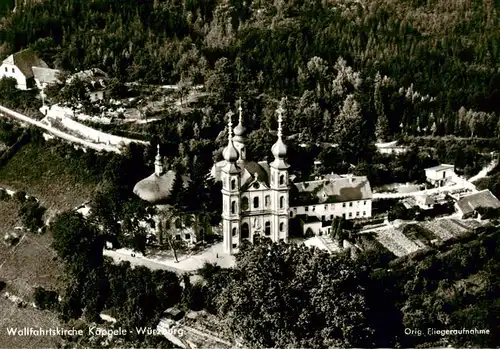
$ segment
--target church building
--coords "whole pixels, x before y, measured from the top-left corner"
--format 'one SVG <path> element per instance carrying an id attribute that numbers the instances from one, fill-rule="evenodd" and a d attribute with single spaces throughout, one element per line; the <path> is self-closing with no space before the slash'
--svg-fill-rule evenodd
<path id="1" fill-rule="evenodd" d="M 267 237 L 274 241 L 282 240 L 286 242 L 288 238 L 289 200 L 289 182 L 288 165 L 285 160 L 287 149 L 282 139 L 282 115 L 284 111 L 281 104 L 278 110 L 278 139 L 271 149 L 275 159 L 270 164 L 266 161 L 255 161 L 247 159 L 245 140 L 246 130 L 243 125 L 241 101 L 239 111 L 239 123 L 234 129 L 234 136 L 233 138 L 232 120 L 233 112 L 228 112 L 228 144 L 223 152 L 224 161 L 217 163 L 214 167 L 214 177 L 222 182 L 223 207 L 222 212 L 222 224 L 224 247 L 225 252 L 231 254 L 237 252 L 242 241 L 247 240 L 252 242 L 261 237 Z"/>
<path id="2" fill-rule="evenodd" d="M 243 240 L 252 242 L 261 237 L 269 238 L 273 241 L 288 241 L 290 223 L 297 223 L 302 229 L 302 234 L 322 235 L 330 233 L 332 220 L 337 216 L 347 219 L 366 219 L 371 217 L 371 209 L 372 193 L 369 181 L 365 176 L 341 175 L 330 175 L 318 178 L 314 181 L 292 183 L 289 174 L 289 166 L 286 161 L 287 148 L 283 141 L 282 128 L 283 102 L 276 111 L 278 118 L 278 137 L 271 150 L 275 160 L 270 163 L 266 161 L 255 161 L 246 157 L 246 130 L 243 124 L 242 106 L 240 100 L 238 125 L 232 130 L 232 112 L 228 112 L 228 143 L 223 152 L 224 160 L 215 163 L 211 174 L 214 179 L 222 182 L 223 207 L 222 212 L 222 232 L 225 253 L 235 254 Z"/>

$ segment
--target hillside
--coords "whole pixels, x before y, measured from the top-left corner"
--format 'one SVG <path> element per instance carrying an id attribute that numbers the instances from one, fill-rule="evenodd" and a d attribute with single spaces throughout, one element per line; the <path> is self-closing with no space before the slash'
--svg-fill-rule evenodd
<path id="1" fill-rule="evenodd" d="M 31 142 L 22 147 L 4 166 L 0 167 L 0 186 L 17 191 L 21 190 L 36 197 L 51 211 L 71 209 L 89 200 L 100 182 L 100 178 L 88 170 L 84 159 L 77 156 L 66 155 L 58 148 L 57 144 L 48 144 Z"/>

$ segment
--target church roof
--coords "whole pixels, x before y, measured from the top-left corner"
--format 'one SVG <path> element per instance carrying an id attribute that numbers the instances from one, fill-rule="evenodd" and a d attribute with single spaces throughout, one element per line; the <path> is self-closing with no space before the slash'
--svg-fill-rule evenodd
<path id="1" fill-rule="evenodd" d="M 269 166 L 266 161 L 262 161 L 258 163 L 253 161 L 243 161 L 240 165 L 243 170 L 242 178 L 241 182 L 243 191 L 246 185 L 250 184 L 254 180 L 256 175 L 258 181 L 265 184 L 269 187 Z"/>
<path id="2" fill-rule="evenodd" d="M 245 190 L 247 185 L 254 181 L 255 177 L 255 174 L 257 174 L 257 180 L 269 186 L 270 170 L 269 165 L 266 161 L 262 161 L 258 162 L 245 160 L 237 164 L 242 170 L 242 174 L 241 181 L 242 189 Z M 217 181 L 221 181 L 221 170 L 227 162 L 223 160 L 216 163 L 212 168 L 210 175 Z"/>
<path id="3" fill-rule="evenodd" d="M 30 78 L 33 77 L 33 72 L 32 68 L 37 67 L 48 68 L 48 66 L 43 60 L 39 58 L 33 50 L 28 48 L 28 49 L 23 50 L 15 53 L 4 60 L 4 63 L 13 64 L 18 67 L 26 78 Z"/>
<path id="4" fill-rule="evenodd" d="M 310 197 L 311 201 L 315 201 L 316 203 L 335 202 L 345 202 L 372 199 L 372 192 L 370 184 L 366 176 L 345 176 L 338 178 L 331 176 L 331 177 L 319 180 L 306 182 L 294 183 L 299 195 L 300 196 L 305 194 Z"/>
<path id="5" fill-rule="evenodd" d="M 176 176 L 176 172 L 170 170 L 165 173 L 159 176 L 153 173 L 153 174 L 138 182 L 134 187 L 133 192 L 142 199 L 152 204 L 157 204 L 166 203 L 170 197 L 172 189 L 173 188 Z M 186 187 L 189 181 L 189 180 L 186 176 L 182 176 L 183 182 Z"/>

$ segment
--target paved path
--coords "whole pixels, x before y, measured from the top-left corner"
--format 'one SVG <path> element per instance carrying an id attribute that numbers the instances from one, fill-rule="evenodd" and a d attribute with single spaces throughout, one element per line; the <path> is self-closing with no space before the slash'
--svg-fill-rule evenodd
<path id="1" fill-rule="evenodd" d="M 138 266 L 144 266 L 150 269 L 155 270 L 168 270 L 177 273 L 182 273 L 186 272 L 178 268 L 174 268 L 166 264 L 153 261 L 144 258 L 138 257 L 134 257 L 128 254 L 122 252 L 118 252 L 114 250 L 109 250 L 105 249 L 103 252 L 104 256 L 108 256 L 112 258 L 116 262 L 118 263 L 123 261 L 127 261 L 131 263 L 131 265 Z"/>

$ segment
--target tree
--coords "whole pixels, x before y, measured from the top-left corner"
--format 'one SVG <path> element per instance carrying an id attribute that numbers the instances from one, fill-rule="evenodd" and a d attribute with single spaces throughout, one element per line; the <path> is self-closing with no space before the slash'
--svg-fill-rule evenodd
<path id="1" fill-rule="evenodd" d="M 355 100 L 354 95 L 351 94 L 346 97 L 340 112 L 335 121 L 333 130 L 334 138 L 339 145 L 340 149 L 345 152 L 349 160 L 358 156 L 359 150 L 363 148 L 359 145 L 364 145 L 367 141 L 362 139 L 362 128 L 363 120 L 359 103 Z"/>
<path id="2" fill-rule="evenodd" d="M 67 81 L 60 91 L 59 96 L 59 101 L 65 103 L 69 103 L 71 107 L 74 115 L 78 105 L 81 104 L 84 108 L 89 106 L 90 102 L 90 99 L 86 82 L 77 76 L 74 76 L 69 82 Z"/>
<path id="3" fill-rule="evenodd" d="M 178 231 L 182 226 L 182 214 L 174 207 L 170 206 L 168 209 L 164 209 L 158 212 L 160 226 L 159 231 L 160 236 L 158 240 L 160 244 L 165 244 L 170 247 L 171 250 L 175 259 L 175 263 L 179 263 L 177 253 L 181 243 L 177 239 Z"/>
<path id="4" fill-rule="evenodd" d="M 60 258 L 64 260 L 73 271 L 77 273 L 96 268 L 102 264 L 103 256 L 103 242 L 100 238 L 96 228 L 88 223 L 80 213 L 73 211 L 60 213 L 51 223 L 50 228 L 53 238 L 52 246 Z"/>
<path id="5" fill-rule="evenodd" d="M 254 247 L 242 244 L 237 258 L 235 274 L 217 298 L 218 312 L 224 317 L 235 336 L 241 336 L 249 346 L 262 347 L 285 347 L 290 345 L 304 347 L 361 346 L 370 346 L 370 325 L 365 322 L 364 274 L 346 254 L 330 255 L 325 252 L 301 246 L 274 243 L 266 240 Z M 293 307 L 288 306 L 293 303 Z"/>

